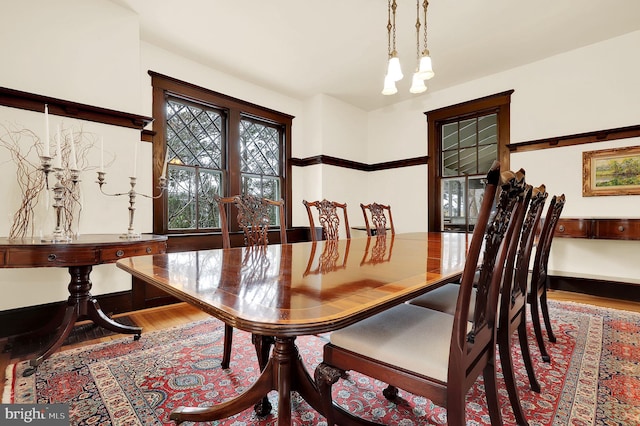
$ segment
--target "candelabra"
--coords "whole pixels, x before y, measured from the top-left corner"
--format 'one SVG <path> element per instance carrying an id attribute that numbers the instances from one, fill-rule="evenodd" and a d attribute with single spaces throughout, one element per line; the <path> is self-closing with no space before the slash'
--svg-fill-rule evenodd
<path id="1" fill-rule="evenodd" d="M 105 178 L 106 172 L 102 171 L 97 171 L 98 177 L 97 182 L 103 195 L 115 197 L 125 195 L 129 195 L 129 224 L 127 232 L 119 236 L 120 238 L 127 239 L 135 239 L 140 238 L 140 233 L 135 231 L 134 226 L 135 203 L 137 195 L 138 195 L 151 199 L 156 199 L 162 196 L 167 187 L 167 180 L 163 175 L 159 179 L 159 185 L 160 193 L 155 196 L 151 195 L 139 194 L 135 189 L 137 177 L 129 177 L 130 181 L 130 189 L 128 192 L 111 194 L 104 192 L 103 187 L 106 182 Z"/>
<path id="2" fill-rule="evenodd" d="M 79 182 L 79 170 L 73 169 L 69 170 L 72 189 L 67 188 L 63 183 L 65 176 L 63 167 L 57 166 L 51 167 L 52 157 L 46 156 L 40 156 L 42 167 L 41 169 L 45 174 L 46 189 L 49 190 L 49 175 L 52 171 L 56 178 L 56 182 L 53 188 L 54 196 L 54 201 L 53 205 L 55 213 L 55 227 L 52 235 L 41 238 L 43 242 L 65 243 L 71 241 L 71 237 L 67 235 L 65 229 L 63 229 L 62 222 L 65 195 L 73 190 Z"/>

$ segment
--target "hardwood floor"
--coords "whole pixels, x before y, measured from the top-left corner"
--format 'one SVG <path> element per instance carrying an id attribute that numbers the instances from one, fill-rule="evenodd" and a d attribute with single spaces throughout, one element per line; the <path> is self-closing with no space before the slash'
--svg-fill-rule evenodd
<path id="1" fill-rule="evenodd" d="M 148 309 L 115 316 L 115 317 L 127 315 L 146 332 L 156 331 L 207 318 L 207 314 L 185 303 L 178 304 Z M 550 300 L 570 301 L 617 309 L 640 312 L 640 303 L 636 302 L 604 298 L 571 292 L 557 291 L 549 291 Z M 27 358 L 11 358 L 10 353 L 2 352 L 0 356 L 0 395 L 4 391 L 5 372 L 8 365 Z M 72 345 L 63 346 L 61 350 L 69 349 L 122 338 L 121 333 Z M 0 347 L 4 347 L 6 342 L 0 339 Z"/>

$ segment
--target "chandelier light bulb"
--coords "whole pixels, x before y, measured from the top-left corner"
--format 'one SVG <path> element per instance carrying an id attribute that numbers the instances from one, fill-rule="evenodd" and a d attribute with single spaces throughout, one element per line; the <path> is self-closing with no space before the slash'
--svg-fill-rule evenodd
<path id="1" fill-rule="evenodd" d="M 381 93 L 384 95 L 392 95 L 398 92 L 395 83 L 395 81 L 387 74 L 385 77 L 384 81 L 384 85 L 383 89 Z"/>
<path id="2" fill-rule="evenodd" d="M 393 79 L 395 82 L 399 81 L 403 78 L 403 74 L 401 68 L 400 62 L 396 52 L 394 51 L 389 59 L 387 73 L 386 75 Z"/>
<path id="3" fill-rule="evenodd" d="M 427 88 L 423 80 L 418 72 L 417 72 L 413 74 L 413 75 L 411 88 L 409 89 L 410 93 L 416 94 L 426 92 Z"/>
<path id="4" fill-rule="evenodd" d="M 425 51 L 420 59 L 419 66 L 418 75 L 419 73 L 421 79 L 426 80 L 431 79 L 435 74 L 432 67 L 432 61 L 429 55 L 429 51 Z"/>

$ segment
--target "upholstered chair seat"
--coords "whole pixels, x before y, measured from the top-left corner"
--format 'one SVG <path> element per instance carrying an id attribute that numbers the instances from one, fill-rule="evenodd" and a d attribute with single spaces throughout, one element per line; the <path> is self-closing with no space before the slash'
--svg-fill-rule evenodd
<path id="1" fill-rule="evenodd" d="M 330 336 L 331 343 L 344 349 L 426 376 L 446 382 L 447 377 L 453 320 L 453 316 L 439 311 L 429 310 L 409 304 L 402 304 L 366 319 L 344 329 L 333 332 Z M 428 338 L 418 338 L 418 336 L 428 336 Z M 471 331 L 471 322 L 467 331 Z"/>

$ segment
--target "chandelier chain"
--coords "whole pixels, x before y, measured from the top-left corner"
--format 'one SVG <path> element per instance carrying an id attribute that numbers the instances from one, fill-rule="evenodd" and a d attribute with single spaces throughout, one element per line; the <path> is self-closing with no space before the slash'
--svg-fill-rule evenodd
<path id="1" fill-rule="evenodd" d="M 428 0 L 424 0 L 423 3 L 424 17 L 423 22 L 424 20 L 424 41 L 423 46 L 424 44 L 424 50 L 425 54 L 428 54 L 427 39 L 427 12 L 428 4 L 429 4 Z"/>
<path id="2" fill-rule="evenodd" d="M 421 0 L 416 0 L 416 25 L 415 23 L 416 31 L 416 58 L 419 64 L 420 52 L 420 29 L 421 25 L 420 18 L 420 6 L 419 1 Z"/>
<path id="3" fill-rule="evenodd" d="M 391 57 L 391 31 L 392 27 L 391 20 L 391 0 L 388 0 L 388 22 L 387 26 L 388 36 L 388 56 Z"/>
<path id="4" fill-rule="evenodd" d="M 396 52 L 396 13 L 397 5 L 396 0 L 393 0 L 392 6 L 393 16 L 393 52 Z"/>

